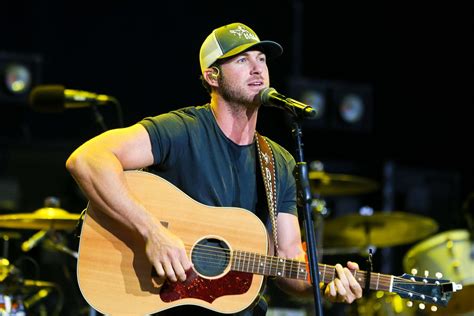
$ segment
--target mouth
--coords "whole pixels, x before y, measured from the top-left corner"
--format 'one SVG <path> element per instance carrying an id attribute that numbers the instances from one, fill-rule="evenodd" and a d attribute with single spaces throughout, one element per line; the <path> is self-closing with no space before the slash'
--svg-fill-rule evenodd
<path id="1" fill-rule="evenodd" d="M 248 84 L 249 87 L 263 88 L 264 86 L 264 81 L 262 80 L 252 80 L 254 81 L 250 81 Z"/>

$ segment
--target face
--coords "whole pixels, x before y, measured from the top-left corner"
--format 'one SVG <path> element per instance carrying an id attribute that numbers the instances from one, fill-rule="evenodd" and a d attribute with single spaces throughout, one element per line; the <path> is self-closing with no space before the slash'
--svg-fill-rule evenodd
<path id="1" fill-rule="evenodd" d="M 246 51 L 224 62 L 221 66 L 221 74 L 219 78 L 219 92 L 225 100 L 231 104 L 235 104 L 242 105 L 246 107 L 256 107 L 261 103 L 256 97 L 262 89 L 269 86 L 269 75 L 266 61 L 266 57 L 264 53 L 259 51 Z"/>

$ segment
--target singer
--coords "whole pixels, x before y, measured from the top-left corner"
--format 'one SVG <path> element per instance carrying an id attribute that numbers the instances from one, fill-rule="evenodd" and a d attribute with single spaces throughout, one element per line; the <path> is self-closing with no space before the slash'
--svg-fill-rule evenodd
<path id="1" fill-rule="evenodd" d="M 75 150 L 67 160 L 66 167 L 84 192 L 95 210 L 120 223 L 131 234 L 137 235 L 144 244 L 143 250 L 159 277 L 167 280 L 172 288 L 183 281 L 194 282 L 188 276 L 197 267 L 189 252 L 189 245 L 183 241 L 182 235 L 173 231 L 172 222 L 168 227 L 151 214 L 146 202 L 133 194 L 125 175 L 124 170 L 147 168 L 180 189 L 191 198 L 205 205 L 220 207 L 239 207 L 257 214 L 268 230 L 270 255 L 304 261 L 305 255 L 301 245 L 300 227 L 297 216 L 295 180 L 293 176 L 295 161 L 291 154 L 277 143 L 265 137 L 260 139 L 256 131 L 257 117 L 261 104 L 260 91 L 271 86 L 267 61 L 282 54 L 283 48 L 276 42 L 261 40 L 252 29 L 241 23 L 233 23 L 214 29 L 202 44 L 199 54 L 202 83 L 210 95 L 210 102 L 204 106 L 188 107 L 145 119 L 129 127 L 108 131 L 88 141 Z M 351 303 L 362 295 L 361 287 L 351 272 L 359 267 L 355 262 L 348 262 L 346 268 L 337 263 L 335 279 L 322 287 L 326 298 L 332 301 Z M 259 143 L 259 139 L 268 145 L 273 156 L 276 181 L 272 197 L 267 199 L 261 172 L 261 163 L 257 157 L 263 149 Z M 212 315 L 223 311 L 218 308 L 214 309 L 201 299 L 195 299 L 161 311 L 159 315 Z M 291 295 L 311 297 L 312 292 L 311 284 L 306 281 L 280 277 L 273 280 L 282 289 Z M 267 307 L 264 299 L 260 296 L 255 305 L 252 299 L 242 309 L 233 311 L 234 315 L 265 315 Z M 218 208 L 223 217 L 222 226 L 226 225 L 226 208 Z M 273 223 L 270 214 L 273 205 L 277 209 Z M 214 232 L 203 231 L 202 236 L 219 235 Z M 200 215 L 196 215 L 190 222 L 197 221 Z M 186 291 L 190 286 L 181 288 Z"/>

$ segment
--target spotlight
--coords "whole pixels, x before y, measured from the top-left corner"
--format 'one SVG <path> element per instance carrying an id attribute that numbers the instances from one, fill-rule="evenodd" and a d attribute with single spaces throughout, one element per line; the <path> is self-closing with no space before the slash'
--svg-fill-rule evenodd
<path id="1" fill-rule="evenodd" d="M 307 90 L 302 92 L 301 102 L 308 105 L 312 106 L 316 111 L 316 116 L 312 119 L 318 119 L 324 116 L 324 115 L 326 108 L 326 100 L 325 96 L 322 91 L 314 90 Z"/>
<path id="2" fill-rule="evenodd" d="M 339 112 L 343 120 L 351 124 L 359 121 L 362 117 L 365 109 L 365 105 L 361 97 L 357 95 L 353 94 L 349 94 L 344 97 L 339 105 Z"/>
<path id="3" fill-rule="evenodd" d="M 30 54 L 24 54 L 0 52 L 0 103 L 18 104 L 25 105 L 27 104 L 28 95 L 32 87 L 41 82 L 41 59 L 38 55 Z"/>
<path id="4" fill-rule="evenodd" d="M 371 86 L 366 84 L 362 84 L 342 82 L 336 82 L 333 87 L 333 99 L 334 103 L 337 108 L 335 117 L 333 117 L 333 126 L 338 129 L 362 132 L 369 132 L 372 130 L 373 100 L 373 90 Z"/>
<path id="5" fill-rule="evenodd" d="M 302 78 L 292 78 L 290 81 L 290 95 L 301 102 L 312 106 L 316 111 L 317 115 L 313 118 L 302 122 L 302 127 L 307 128 L 315 127 L 318 128 L 324 128 L 328 127 L 328 120 L 327 118 L 330 114 L 330 110 L 328 102 L 327 86 L 327 82 L 323 81 L 319 81 Z"/>
<path id="6" fill-rule="evenodd" d="M 12 63 L 5 67 L 5 72 L 4 77 L 5 81 L 4 83 L 7 89 L 11 94 L 18 95 L 23 94 L 29 90 L 31 86 L 31 70 L 24 65 L 16 63 Z"/>
<path id="7" fill-rule="evenodd" d="M 312 79 L 301 77 L 295 77 L 290 79 L 290 95 L 304 103 L 312 106 L 317 110 L 318 116 L 311 120 L 305 120 L 301 125 L 307 129 L 323 129 L 335 131 L 364 132 L 371 132 L 373 121 L 373 90 L 372 85 L 342 81 Z"/>

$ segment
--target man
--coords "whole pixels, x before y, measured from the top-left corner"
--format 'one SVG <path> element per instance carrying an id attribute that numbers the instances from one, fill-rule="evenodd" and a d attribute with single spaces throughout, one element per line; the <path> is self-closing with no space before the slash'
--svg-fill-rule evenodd
<path id="1" fill-rule="evenodd" d="M 266 57 L 274 58 L 282 53 L 281 45 L 271 41 L 261 41 L 250 28 L 240 23 L 233 23 L 214 30 L 203 43 L 200 52 L 200 61 L 203 83 L 211 94 L 211 103 L 200 107 L 190 107 L 144 120 L 130 127 L 106 132 L 92 139 L 81 146 L 69 157 L 66 166 L 89 199 L 97 208 L 141 235 L 145 242 L 147 256 L 159 275 L 173 282 L 186 280 L 186 271 L 193 266 L 186 253 L 182 240 L 160 224 L 130 192 L 125 180 L 123 171 L 153 166 L 157 174 L 173 183 L 194 199 L 206 205 L 240 207 L 258 213 L 257 176 L 259 171 L 257 159 L 255 132 L 260 103 L 258 93 L 270 84 Z M 292 173 L 296 162 L 287 151 L 277 144 L 267 139 L 274 155 L 277 178 L 277 231 L 278 255 L 287 258 L 304 259 L 299 226 L 296 214 L 296 186 Z M 362 291 L 349 269 L 359 269 L 356 263 L 348 263 L 348 269 L 337 264 L 338 277 L 326 287 L 325 294 L 333 300 L 350 302 L 361 296 Z M 275 281 L 284 291 L 298 295 L 312 295 L 311 285 L 307 282 L 279 278 Z M 266 309 L 264 304 L 258 304 L 255 315 Z M 243 312 L 251 316 L 251 310 Z"/>

